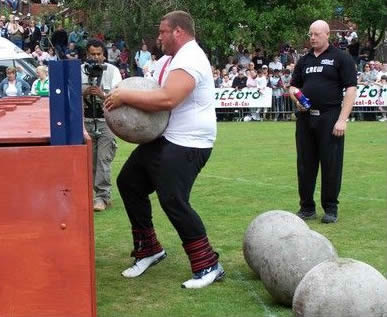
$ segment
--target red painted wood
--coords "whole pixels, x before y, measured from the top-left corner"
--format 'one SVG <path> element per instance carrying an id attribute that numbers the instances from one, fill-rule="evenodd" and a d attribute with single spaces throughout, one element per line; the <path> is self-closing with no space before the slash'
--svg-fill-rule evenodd
<path id="1" fill-rule="evenodd" d="M 2 208 L 0 215 L 0 316 L 5 317 L 69 317 L 94 317 L 96 312 L 95 305 L 94 247 L 91 180 L 90 142 L 86 145 L 67 146 L 0 147 L 0 168 L 1 172 L 0 185 L 1 190 L 0 201 Z"/>
<path id="2" fill-rule="evenodd" d="M 0 317 L 96 317 L 94 233 L 93 229 L 92 152 L 91 139 L 85 134 L 86 144 L 73 146 L 49 146 L 49 109 L 48 98 L 42 98 L 29 107 L 18 107 L 13 111 L 0 110 L 7 115 L 0 117 L 0 307 Z"/>
<path id="3" fill-rule="evenodd" d="M 0 103 L 0 110 L 11 111 L 17 110 L 15 109 L 17 108 L 16 104 L 7 104 L 1 105 Z"/>
<path id="4" fill-rule="evenodd" d="M 36 102 L 27 107 L 21 106 L 20 102 L 16 102 L 17 106 L 16 110 L 12 112 L 8 112 L 6 116 L 0 118 L 0 144 L 49 144 L 50 138 L 49 107 L 49 98 L 35 98 Z M 7 99 L 8 98 L 4 98 L 0 100 Z"/>

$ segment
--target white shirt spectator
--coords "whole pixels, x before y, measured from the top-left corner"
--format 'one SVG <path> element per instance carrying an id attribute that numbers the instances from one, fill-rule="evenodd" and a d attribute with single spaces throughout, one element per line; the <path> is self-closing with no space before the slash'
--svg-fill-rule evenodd
<path id="1" fill-rule="evenodd" d="M 269 69 L 275 70 L 276 69 L 281 70 L 283 69 L 283 65 L 282 64 L 277 57 L 276 59 L 275 57 L 274 61 L 270 62 L 269 65 Z"/>
<path id="2" fill-rule="evenodd" d="M 108 54 L 108 62 L 112 64 L 116 64 L 119 59 L 121 51 L 117 48 L 114 45 L 113 47 L 109 49 Z M 114 47 L 116 48 L 113 48 Z"/>

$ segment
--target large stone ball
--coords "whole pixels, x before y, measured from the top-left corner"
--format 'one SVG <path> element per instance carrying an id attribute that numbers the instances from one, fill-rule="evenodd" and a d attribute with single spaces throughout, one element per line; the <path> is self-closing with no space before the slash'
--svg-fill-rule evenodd
<path id="1" fill-rule="evenodd" d="M 368 264 L 356 260 L 345 258 L 337 258 L 339 259 L 326 261 L 316 266 L 308 272 L 298 285 L 293 300 L 293 311 L 297 317 L 325 317 L 329 316 L 340 317 L 387 317 L 387 281 L 382 274 Z"/>
<path id="2" fill-rule="evenodd" d="M 309 231 L 308 225 L 300 218 L 294 214 L 286 211 L 278 210 L 271 210 L 263 213 L 256 217 L 249 225 L 244 235 L 243 250 L 244 258 L 251 269 L 260 277 L 260 269 L 263 264 L 263 254 L 266 249 L 271 247 L 271 241 L 274 237 L 281 238 L 295 232 L 304 231 Z"/>
<path id="3" fill-rule="evenodd" d="M 109 111 L 104 110 L 104 116 L 109 127 L 116 136 L 128 142 L 140 144 L 143 143 L 147 143 L 157 138 L 163 133 L 167 126 L 170 114 L 170 111 L 148 112 L 132 107 L 129 104 Z M 120 82 L 117 87 L 135 90 L 150 90 L 159 88 L 158 83 L 150 79 L 139 77 L 130 77 Z"/>
<path id="4" fill-rule="evenodd" d="M 267 247 L 263 252 L 262 257 L 263 264 L 260 269 L 260 273 L 261 279 L 266 289 L 278 303 L 291 306 L 294 293 L 299 283 L 309 270 L 318 264 L 326 260 L 332 260 L 338 257 L 335 249 L 330 241 L 322 235 L 312 230 L 303 230 L 305 231 L 292 232 L 287 235 L 279 237 L 273 236 Z"/>

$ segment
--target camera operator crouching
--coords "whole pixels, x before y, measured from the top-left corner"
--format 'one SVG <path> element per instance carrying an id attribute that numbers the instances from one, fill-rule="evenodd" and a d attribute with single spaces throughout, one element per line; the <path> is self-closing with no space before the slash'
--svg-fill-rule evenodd
<path id="1" fill-rule="evenodd" d="M 117 145 L 113 134 L 107 125 L 104 118 L 103 111 L 103 102 L 107 94 L 122 80 L 120 72 L 118 68 L 112 64 L 104 63 L 106 50 L 103 42 L 96 39 L 90 39 L 87 44 L 86 48 L 87 60 L 82 66 L 82 87 L 85 127 L 92 140 L 93 148 L 93 177 L 94 199 L 94 211 L 102 211 L 111 205 L 111 190 L 112 186 L 111 179 L 111 164 L 115 156 Z"/>

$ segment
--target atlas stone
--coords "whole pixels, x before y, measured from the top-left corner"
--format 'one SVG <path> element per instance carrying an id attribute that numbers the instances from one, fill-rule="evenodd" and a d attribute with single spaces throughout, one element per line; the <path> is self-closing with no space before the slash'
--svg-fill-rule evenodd
<path id="1" fill-rule="evenodd" d="M 108 111 L 104 110 L 104 115 L 107 123 L 112 132 L 118 137 L 125 141 L 138 144 L 147 143 L 157 138 L 163 133 L 167 126 L 170 114 L 170 111 L 151 112 L 147 112 L 136 108 L 130 105 L 124 105 L 124 106 Z M 120 82 L 117 87 L 133 90 L 151 90 L 159 88 L 158 82 L 142 77 L 130 77 Z"/>
<path id="2" fill-rule="evenodd" d="M 293 300 L 293 311 L 296 317 L 324 317 L 328 316 L 343 317 L 367 316 L 368 317 L 387 317 L 387 281 L 383 275 L 370 265 L 353 259 L 345 258 L 337 258 L 339 259 L 325 261 L 316 266 L 306 274 L 297 287 Z"/>
<path id="3" fill-rule="evenodd" d="M 271 240 L 275 237 L 280 239 L 292 233 L 308 231 L 310 230 L 307 224 L 300 218 L 294 214 L 287 211 L 277 210 L 273 210 L 262 213 L 253 220 L 248 227 L 245 233 L 243 245 L 243 251 L 244 257 L 249 267 L 260 277 L 260 269 L 263 264 L 263 256 L 264 251 L 271 247 Z"/>
<path id="4" fill-rule="evenodd" d="M 312 230 L 300 230 L 297 232 L 290 232 L 286 235 L 280 237 L 274 236 L 271 238 L 262 254 L 262 265 L 260 268 L 260 273 L 261 279 L 267 291 L 269 292 L 276 302 L 287 306 L 291 306 L 295 291 L 302 278 L 315 266 L 326 260 L 332 260 L 337 258 L 337 253 L 334 247 L 330 241 L 322 235 Z"/>

